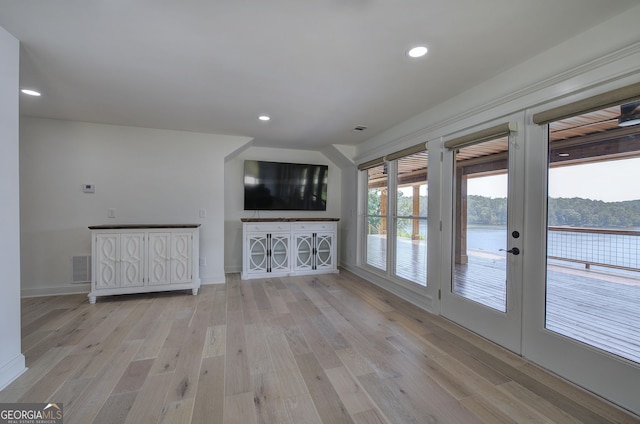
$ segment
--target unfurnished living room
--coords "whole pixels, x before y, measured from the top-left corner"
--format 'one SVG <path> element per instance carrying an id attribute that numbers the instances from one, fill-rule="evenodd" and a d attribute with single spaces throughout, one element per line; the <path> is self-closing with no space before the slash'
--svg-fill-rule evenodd
<path id="1" fill-rule="evenodd" d="M 0 0 L 0 423 L 346 423 L 369 424 L 440 423 L 640 423 L 640 130 L 640 4 L 635 0 L 443 1 L 330 0 L 321 2 L 188 0 L 181 2 Z"/>

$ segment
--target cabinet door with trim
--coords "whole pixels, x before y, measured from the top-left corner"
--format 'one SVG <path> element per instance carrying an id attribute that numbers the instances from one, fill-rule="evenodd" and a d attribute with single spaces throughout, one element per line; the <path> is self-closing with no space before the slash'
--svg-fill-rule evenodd
<path id="1" fill-rule="evenodd" d="M 95 289 L 110 289 L 119 287 L 118 264 L 118 260 L 120 256 L 120 234 L 96 234 L 96 241 L 95 280 Z"/>
<path id="2" fill-rule="evenodd" d="M 121 287 L 138 287 L 144 285 L 144 276 L 145 272 L 144 267 L 145 237 L 145 233 L 124 233 L 120 235 L 121 240 L 120 247 L 120 277 Z"/>
<path id="3" fill-rule="evenodd" d="M 336 267 L 335 262 L 335 233 L 331 232 L 325 233 L 320 232 L 315 234 L 315 269 L 333 269 Z"/>
<path id="4" fill-rule="evenodd" d="M 313 234 L 309 233 L 302 233 L 300 234 L 295 234 L 294 240 L 295 244 L 295 250 L 296 254 L 294 259 L 295 261 L 294 270 L 299 271 L 312 270 L 314 266 L 314 241 Z"/>
<path id="5" fill-rule="evenodd" d="M 289 246 L 291 237 L 289 233 L 283 234 L 274 233 L 270 235 L 270 263 L 269 272 L 288 271 L 290 267 L 289 262 Z"/>
<path id="6" fill-rule="evenodd" d="M 149 279 L 148 281 L 150 285 L 169 284 L 171 277 L 171 233 L 167 232 L 150 232 L 148 236 L 149 249 L 148 258 L 149 263 L 148 266 Z"/>
<path id="7" fill-rule="evenodd" d="M 267 272 L 268 266 L 268 253 L 270 248 L 269 243 L 269 237 L 265 234 L 249 234 L 246 236 L 245 245 L 249 247 L 246 252 L 246 259 L 247 267 L 246 272 L 251 274 Z"/>
<path id="8" fill-rule="evenodd" d="M 171 234 L 171 268 L 170 283 L 188 283 L 192 281 L 192 233 L 190 232 L 179 233 L 178 231 Z"/>

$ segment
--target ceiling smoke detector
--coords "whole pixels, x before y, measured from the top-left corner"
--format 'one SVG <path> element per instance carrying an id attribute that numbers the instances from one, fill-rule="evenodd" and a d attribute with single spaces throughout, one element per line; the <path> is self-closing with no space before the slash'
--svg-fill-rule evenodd
<path id="1" fill-rule="evenodd" d="M 361 132 L 367 129 L 368 128 L 367 126 L 359 125 L 352 129 L 353 132 Z"/>

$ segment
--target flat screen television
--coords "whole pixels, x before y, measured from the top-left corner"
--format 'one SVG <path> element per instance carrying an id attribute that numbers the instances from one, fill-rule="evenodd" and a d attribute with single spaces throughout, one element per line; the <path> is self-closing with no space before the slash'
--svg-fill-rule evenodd
<path id="1" fill-rule="evenodd" d="M 328 166 L 324 165 L 272 162 L 249 160 L 244 161 L 244 210 L 299 210 L 326 211 L 327 193 Z"/>

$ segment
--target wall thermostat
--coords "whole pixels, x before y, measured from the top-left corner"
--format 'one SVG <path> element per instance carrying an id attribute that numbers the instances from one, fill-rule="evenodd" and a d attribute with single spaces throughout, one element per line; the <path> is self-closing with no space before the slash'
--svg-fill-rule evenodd
<path id="1" fill-rule="evenodd" d="M 83 184 L 82 189 L 83 192 L 86 193 L 93 193 L 95 192 L 95 188 L 94 184 Z"/>

